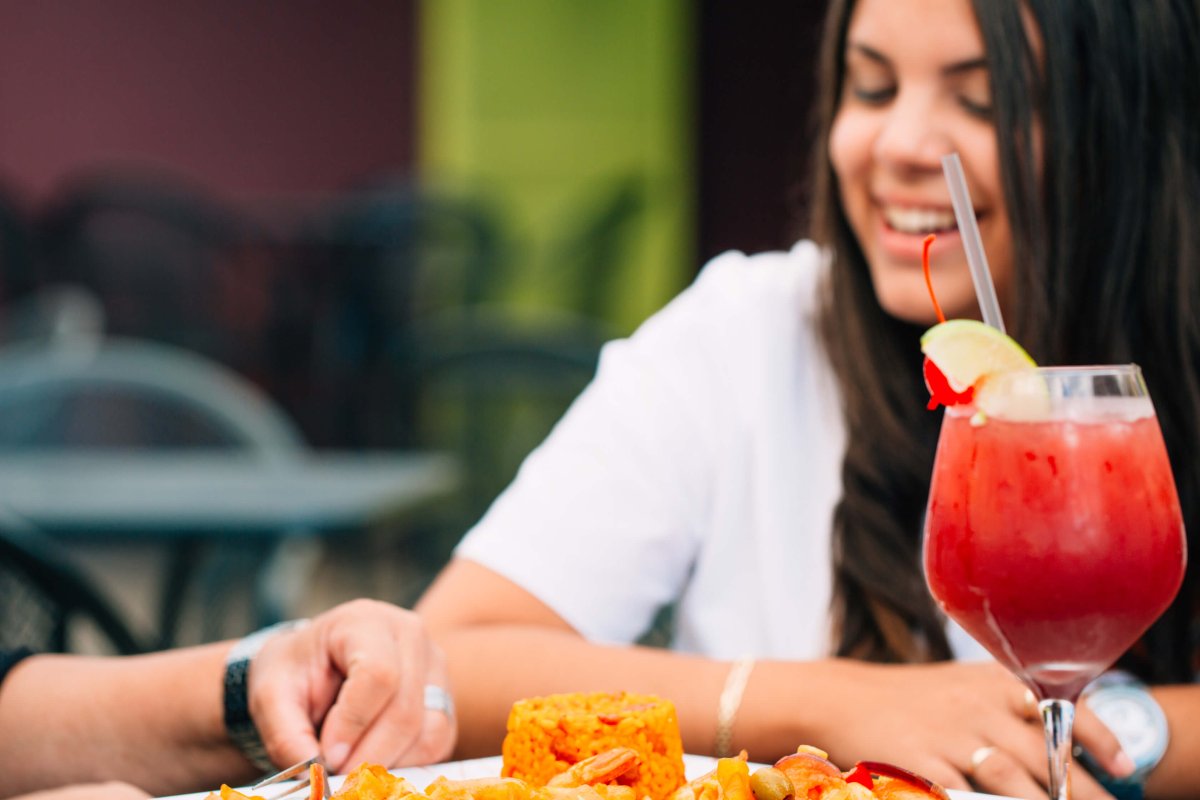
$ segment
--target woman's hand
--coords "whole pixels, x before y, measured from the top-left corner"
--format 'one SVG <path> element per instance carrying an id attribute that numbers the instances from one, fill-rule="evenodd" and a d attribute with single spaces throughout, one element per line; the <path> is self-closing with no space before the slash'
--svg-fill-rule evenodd
<path id="1" fill-rule="evenodd" d="M 954 789 L 970 789 L 1025 798 L 1046 798 L 1048 765 L 1043 726 L 1031 693 L 1000 665 L 993 663 L 946 663 L 927 665 L 878 665 L 842 661 L 837 675 L 847 683 L 837 697 L 854 699 L 841 703 L 839 716 L 821 731 L 821 740 L 813 743 L 830 751 L 836 763 L 841 752 L 853 759 L 863 758 L 894 763 Z M 1129 774 L 1134 767 L 1109 729 L 1084 706 L 1079 706 L 1075 721 L 1075 738 L 1115 775 Z M 1085 771 L 1073 765 L 1071 781 L 1073 800 L 1100 800 L 1111 797 Z"/>
<path id="2" fill-rule="evenodd" d="M 113 781 L 104 783 L 82 784 L 17 796 L 12 800 L 144 800 L 151 795 L 127 783 Z"/>
<path id="3" fill-rule="evenodd" d="M 422 620 L 414 613 L 389 604 L 367 600 L 356 600 L 339 606 L 313 619 L 311 624 L 269 639 L 252 663 L 249 678 L 249 708 L 272 761 L 282 767 L 320 753 L 332 772 L 367 761 L 390 767 L 443 761 L 452 751 L 458 729 L 451 713 L 425 707 L 425 686 L 449 687 L 444 655 L 428 636 Z"/>

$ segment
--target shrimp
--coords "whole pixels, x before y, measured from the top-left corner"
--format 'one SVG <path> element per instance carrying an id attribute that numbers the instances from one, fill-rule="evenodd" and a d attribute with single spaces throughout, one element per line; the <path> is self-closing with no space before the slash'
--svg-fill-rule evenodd
<path id="1" fill-rule="evenodd" d="M 640 755 L 631 748 L 618 747 L 600 753 L 577 763 L 564 772 L 551 778 L 547 783 L 548 787 L 566 788 L 597 784 L 607 784 L 640 765 Z"/>

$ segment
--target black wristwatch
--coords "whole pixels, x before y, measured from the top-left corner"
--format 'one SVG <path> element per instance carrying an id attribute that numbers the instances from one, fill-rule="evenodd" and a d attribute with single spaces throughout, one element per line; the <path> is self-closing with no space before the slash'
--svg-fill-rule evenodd
<path id="1" fill-rule="evenodd" d="M 1084 750 L 1079 753 L 1079 760 L 1117 800 L 1142 800 L 1146 778 L 1162 759 L 1169 742 L 1169 732 L 1165 714 L 1146 686 L 1132 675 L 1121 671 L 1110 671 L 1097 678 L 1084 692 L 1082 700 L 1112 731 L 1136 766 L 1135 773 L 1125 778 L 1116 778 L 1106 773 Z"/>
<path id="2" fill-rule="evenodd" d="M 252 633 L 235 643 L 226 657 L 224 680 L 224 721 L 228 737 L 257 768 L 264 772 L 272 771 L 273 766 L 249 708 L 248 684 L 249 672 L 252 660 L 271 637 L 309 624 L 307 619 L 298 619 L 278 623 Z"/>

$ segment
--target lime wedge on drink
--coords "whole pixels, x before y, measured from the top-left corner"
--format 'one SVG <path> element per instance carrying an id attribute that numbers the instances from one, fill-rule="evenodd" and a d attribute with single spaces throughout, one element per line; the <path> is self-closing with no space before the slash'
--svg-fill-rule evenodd
<path id="1" fill-rule="evenodd" d="M 946 378 L 955 392 L 963 392 L 975 385 L 986 375 L 998 372 L 1034 368 L 1037 364 L 1017 342 L 997 329 L 976 320 L 954 319 L 935 325 L 921 336 L 921 350 Z"/>

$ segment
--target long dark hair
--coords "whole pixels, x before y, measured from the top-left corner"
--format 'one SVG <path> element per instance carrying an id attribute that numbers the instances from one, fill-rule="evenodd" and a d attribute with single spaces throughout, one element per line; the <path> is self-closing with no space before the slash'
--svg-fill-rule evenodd
<path id="1" fill-rule="evenodd" d="M 1168 445 L 1193 553 L 1200 524 L 1200 464 L 1188 453 L 1200 443 L 1200 204 L 1200 127 L 1192 123 L 1200 104 L 1200 12 L 1196 0 L 972 0 L 988 56 L 1004 194 L 1014 234 L 1014 301 L 1008 311 L 1009 328 L 1042 364 L 1137 362 L 1143 367 Z M 844 217 L 828 155 L 828 137 L 841 95 L 845 38 L 854 0 L 831 2 L 821 64 L 821 90 L 810 235 L 835 253 L 821 319 L 821 333 L 843 393 L 848 442 L 842 470 L 843 492 L 833 520 L 835 653 L 879 662 L 947 659 L 949 652 L 941 621 L 925 587 L 920 568 L 920 529 L 941 415 L 925 411 L 916 328 L 885 313 L 877 301 L 861 249 Z M 1196 569 L 1190 563 L 1180 596 L 1127 659 L 1128 665 L 1153 681 L 1190 681 L 1195 671 L 1192 618 L 1197 610 Z M 1031 15 L 1038 43 L 1030 42 L 1022 9 Z M 1041 131 L 1041 158 L 1038 164 L 1035 130 Z"/>

